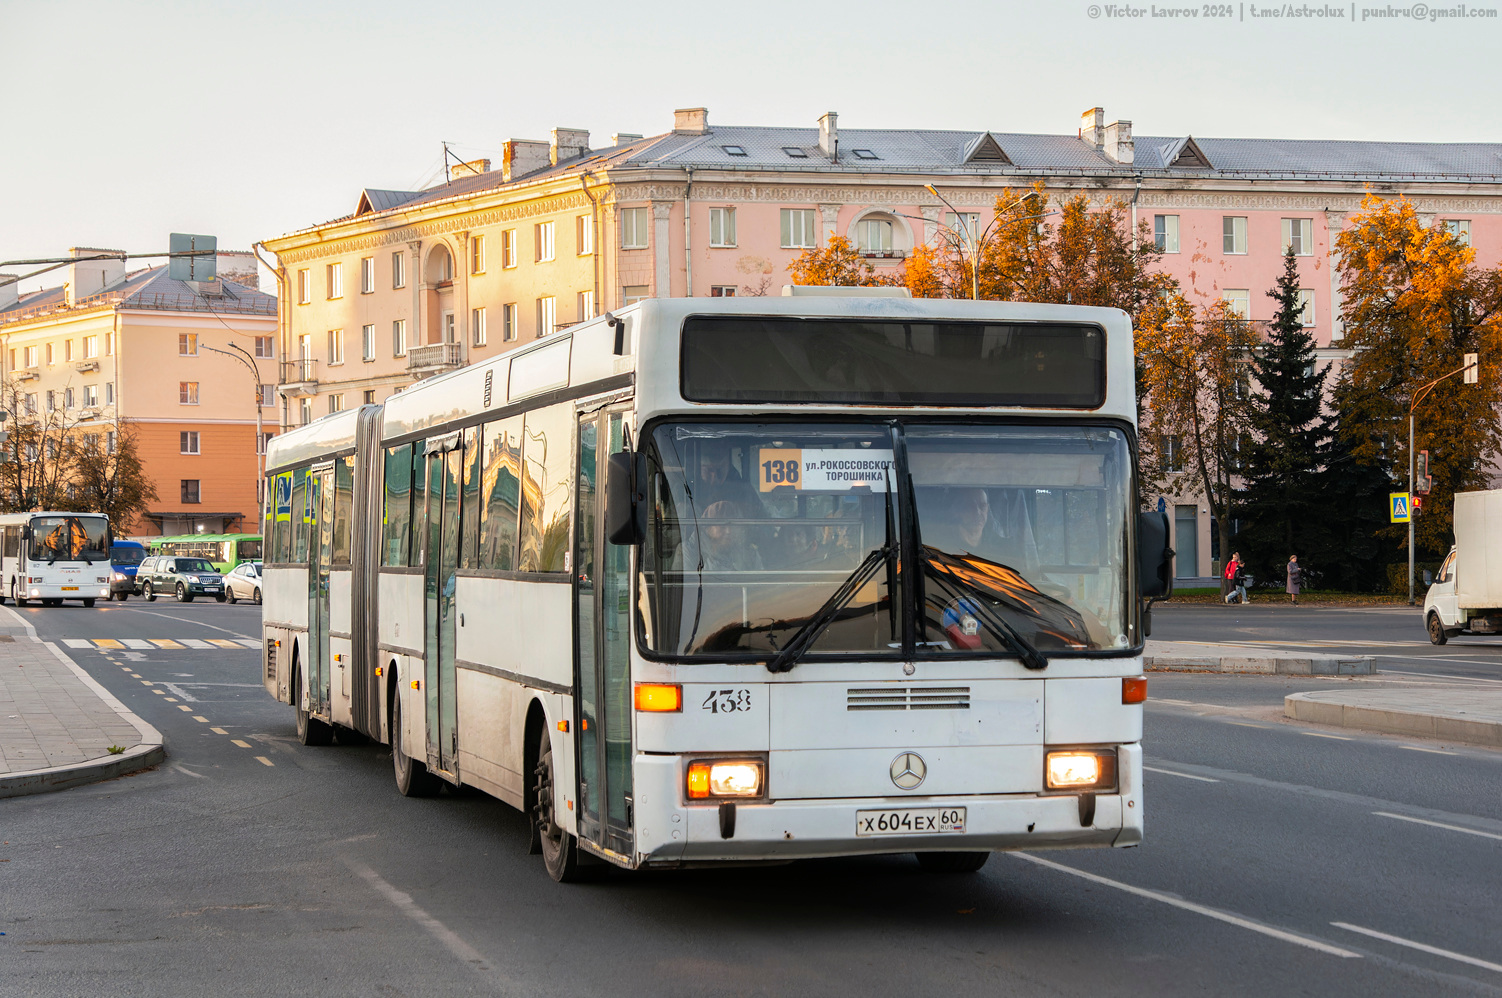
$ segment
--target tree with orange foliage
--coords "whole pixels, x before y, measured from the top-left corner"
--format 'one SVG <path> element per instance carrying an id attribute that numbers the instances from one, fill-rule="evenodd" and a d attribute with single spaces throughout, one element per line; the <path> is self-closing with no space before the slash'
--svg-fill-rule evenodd
<path id="1" fill-rule="evenodd" d="M 809 248 L 787 265 L 795 285 L 819 286 L 872 286 L 882 283 L 876 278 L 874 270 L 848 238 L 832 235 L 823 249 Z"/>
<path id="2" fill-rule="evenodd" d="M 1464 353 L 1479 353 L 1479 384 L 1465 384 L 1457 377 L 1440 385 L 1416 409 L 1415 448 L 1429 451 L 1433 488 L 1415 525 L 1416 548 L 1432 558 L 1442 557 L 1452 542 L 1454 492 L 1488 487 L 1488 470 L 1502 451 L 1502 268 L 1483 270 L 1474 265 L 1474 252 L 1441 226 L 1424 227 L 1413 204 L 1404 198 L 1388 201 L 1369 194 L 1336 242 L 1344 301 L 1345 343 L 1354 353 L 1339 371 L 1336 389 L 1343 401 L 1343 441 L 1361 462 L 1386 464 L 1395 480 L 1406 484 L 1409 460 L 1407 416 L 1416 390 L 1462 366 Z M 1390 535 L 1395 545 L 1407 530 L 1399 526 Z"/>

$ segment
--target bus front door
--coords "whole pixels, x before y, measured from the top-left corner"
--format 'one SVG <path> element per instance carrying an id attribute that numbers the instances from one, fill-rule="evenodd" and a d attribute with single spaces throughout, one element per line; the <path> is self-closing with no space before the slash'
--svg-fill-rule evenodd
<path id="1" fill-rule="evenodd" d="M 314 518 L 309 554 L 309 634 L 307 672 L 309 714 L 330 716 L 330 657 L 329 634 L 330 602 L 329 578 L 334 524 L 334 491 L 332 485 L 332 467 L 311 470 L 308 480 L 309 490 L 308 507 Z"/>
<path id="2" fill-rule="evenodd" d="M 574 569 L 576 620 L 576 719 L 581 838 L 620 855 L 632 854 L 632 776 L 629 594 L 630 547 L 607 544 L 604 537 L 603 478 L 610 454 L 623 450 L 627 412 L 617 409 L 580 414 L 576 476 L 576 527 Z"/>
<path id="3" fill-rule="evenodd" d="M 456 592 L 460 531 L 460 489 L 463 452 L 460 434 L 455 433 L 427 440 L 427 495 L 425 575 L 425 694 L 428 767 L 457 777 L 457 715 L 455 689 Z"/>

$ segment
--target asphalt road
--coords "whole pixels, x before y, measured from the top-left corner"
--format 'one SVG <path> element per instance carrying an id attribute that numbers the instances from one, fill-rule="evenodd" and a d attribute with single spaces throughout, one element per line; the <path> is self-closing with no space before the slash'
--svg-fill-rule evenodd
<path id="1" fill-rule="evenodd" d="M 1502 753 L 1291 724 L 1276 713 L 1283 693 L 1336 681 L 1154 674 L 1147 728 L 1147 841 L 1138 849 L 997 856 L 977 875 L 927 875 L 907 856 L 725 870 L 608 875 L 593 884 L 556 886 L 526 848 L 521 814 L 478 793 L 406 801 L 393 788 L 388 752 L 369 745 L 307 749 L 294 742 L 292 711 L 261 692 L 255 650 L 117 650 L 70 651 L 72 657 L 166 736 L 169 762 L 155 771 L 75 790 L 0 803 L 0 995 L 969 995 L 1502 995 Z M 1305 610 L 1298 616 L 1251 608 L 1158 608 L 1154 637 L 1190 640 L 1415 642 L 1423 633 L 1401 614 Z M 258 607 L 134 602 L 89 610 L 69 607 L 21 610 L 46 639 L 229 639 L 258 636 Z M 1444 649 L 1383 645 L 1407 673 L 1361 681 L 1482 685 L 1502 681 L 1502 646 L 1465 638 Z"/>

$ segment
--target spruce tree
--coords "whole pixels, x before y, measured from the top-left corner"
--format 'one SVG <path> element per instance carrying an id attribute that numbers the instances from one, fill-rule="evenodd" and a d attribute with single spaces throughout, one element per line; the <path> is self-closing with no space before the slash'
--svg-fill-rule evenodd
<path id="1" fill-rule="evenodd" d="M 1329 433 L 1314 486 L 1317 510 L 1309 526 L 1306 550 L 1300 552 L 1300 561 L 1319 566 L 1322 585 L 1348 591 L 1366 592 L 1381 591 L 1387 586 L 1387 564 L 1403 560 L 1402 534 L 1388 522 L 1387 494 L 1400 488 L 1383 465 L 1365 459 L 1357 445 L 1367 433 L 1364 411 L 1348 371 L 1342 371 L 1331 391 L 1331 410 L 1327 419 Z"/>
<path id="2" fill-rule="evenodd" d="M 1250 367 L 1259 390 L 1251 399 L 1251 424 L 1256 438 L 1244 444 L 1243 487 L 1240 497 L 1242 528 L 1235 543 L 1256 578 L 1270 583 L 1282 578 L 1289 555 L 1294 554 L 1315 573 L 1325 573 L 1334 566 L 1322 564 L 1310 556 L 1310 545 L 1317 545 L 1324 530 L 1321 520 L 1332 512 L 1322 508 L 1316 489 L 1327 427 L 1321 413 L 1327 367 L 1317 369 L 1314 338 L 1303 324 L 1297 262 L 1291 246 L 1285 254 L 1283 273 L 1268 294 L 1277 304 L 1264 346 L 1251 358 Z"/>

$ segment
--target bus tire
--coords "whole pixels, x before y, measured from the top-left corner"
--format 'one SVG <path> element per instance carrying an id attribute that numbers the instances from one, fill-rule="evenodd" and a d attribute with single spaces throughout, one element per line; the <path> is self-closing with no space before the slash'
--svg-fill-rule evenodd
<path id="1" fill-rule="evenodd" d="M 391 703 L 390 738 L 395 779 L 398 791 L 405 797 L 432 797 L 440 790 L 441 781 L 426 770 L 426 765 L 406 755 L 401 744 L 401 699 L 397 691 L 399 687 L 394 685 Z"/>
<path id="2" fill-rule="evenodd" d="M 148 581 L 143 584 L 142 596 L 148 602 L 155 602 L 156 596 L 151 582 Z"/>
<path id="3" fill-rule="evenodd" d="M 961 852 L 915 853 L 920 866 L 925 872 L 936 873 L 973 873 L 979 871 L 988 861 L 990 852 Z"/>
<path id="4" fill-rule="evenodd" d="M 28 604 L 28 600 L 22 595 L 22 591 L 13 587 L 12 597 L 17 607 L 26 607 Z"/>
<path id="5" fill-rule="evenodd" d="M 545 726 L 540 729 L 537 766 L 534 771 L 534 802 L 531 818 L 536 837 L 540 840 L 542 857 L 548 873 L 555 882 L 564 883 L 580 880 L 577 845 L 574 836 L 555 823 L 553 802 L 554 794 L 554 775 L 552 749 L 548 730 Z"/>
<path id="6" fill-rule="evenodd" d="M 85 608 L 93 608 L 96 602 L 94 598 L 86 598 L 82 601 Z"/>
<path id="7" fill-rule="evenodd" d="M 296 667 L 296 677 L 293 695 L 296 717 L 296 726 L 298 741 L 305 746 L 318 747 L 331 745 L 333 738 L 333 730 L 330 725 L 313 716 L 301 707 L 302 675 L 300 667 Z"/>
<path id="8" fill-rule="evenodd" d="M 183 583 L 178 583 L 176 587 L 176 600 L 181 603 L 185 603 L 192 602 L 194 598 Z"/>

